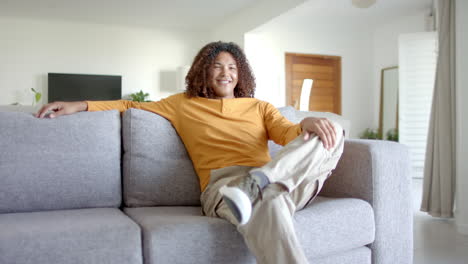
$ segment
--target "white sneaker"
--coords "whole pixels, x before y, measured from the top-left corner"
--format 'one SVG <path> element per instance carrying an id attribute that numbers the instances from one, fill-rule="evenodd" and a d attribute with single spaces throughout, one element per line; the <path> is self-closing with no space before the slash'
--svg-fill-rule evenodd
<path id="1" fill-rule="evenodd" d="M 231 182 L 225 186 L 221 187 L 219 191 L 223 196 L 224 201 L 230 209 L 234 216 L 236 218 L 240 225 L 246 224 L 250 219 L 252 212 L 253 203 L 255 203 L 258 198 L 261 197 L 261 191 L 259 186 L 255 178 L 249 175 L 245 177 L 236 179 Z"/>

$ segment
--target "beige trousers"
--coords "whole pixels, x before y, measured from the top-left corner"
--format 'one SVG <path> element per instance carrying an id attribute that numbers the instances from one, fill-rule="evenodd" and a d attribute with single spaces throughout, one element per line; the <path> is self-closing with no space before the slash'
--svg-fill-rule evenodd
<path id="1" fill-rule="evenodd" d="M 302 135 L 298 137 L 285 146 L 272 160 L 264 166 L 259 168 L 240 166 L 233 166 L 211 171 L 210 183 L 200 197 L 204 215 L 224 218 L 236 226 L 238 231 L 242 234 L 246 244 L 250 250 L 255 256 L 258 263 L 263 264 L 286 263 L 290 264 L 297 263 L 308 263 L 296 236 L 293 223 L 293 216 L 296 211 L 305 207 L 313 200 L 336 165 L 342 153 L 344 142 L 343 131 L 340 125 L 334 123 L 337 133 L 337 142 L 331 150 L 326 150 L 317 136 L 311 137 L 308 141 L 304 141 Z M 236 178 L 247 176 L 251 170 L 259 170 L 266 174 L 272 184 L 268 185 L 263 191 L 263 198 L 254 204 L 250 221 L 244 225 L 239 225 L 219 193 L 220 188 Z"/>

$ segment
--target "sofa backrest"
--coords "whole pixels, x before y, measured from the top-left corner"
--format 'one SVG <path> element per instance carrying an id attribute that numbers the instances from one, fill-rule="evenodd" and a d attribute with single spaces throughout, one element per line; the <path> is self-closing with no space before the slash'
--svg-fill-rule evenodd
<path id="1" fill-rule="evenodd" d="M 170 122 L 157 114 L 137 109 L 129 109 L 124 114 L 122 119 L 123 155 L 123 185 L 124 202 L 127 207 L 156 206 L 165 205 L 169 206 L 186 205 L 200 205 L 200 194 L 199 181 L 184 145 Z"/>
<path id="2" fill-rule="evenodd" d="M 8 112 L 0 112 L 0 213 L 23 212 L 96 207 L 118 207 L 121 203 L 121 140 L 120 117 L 118 111 L 107 111 L 105 112 L 88 112 L 48 119 L 37 119 L 31 113 Z"/>
<path id="3" fill-rule="evenodd" d="M 184 145 L 176 131 L 168 120 L 154 113 L 136 109 L 129 109 L 123 114 L 122 121 L 123 153 L 123 197 L 126 207 L 200 205 L 200 196 L 199 181 Z M 286 118 L 293 122 L 299 122 L 303 119 L 293 107 L 281 107 L 280 111 Z M 270 140 L 269 145 L 270 153 L 273 157 L 281 147 Z M 332 118 L 341 116 L 332 114 Z"/>

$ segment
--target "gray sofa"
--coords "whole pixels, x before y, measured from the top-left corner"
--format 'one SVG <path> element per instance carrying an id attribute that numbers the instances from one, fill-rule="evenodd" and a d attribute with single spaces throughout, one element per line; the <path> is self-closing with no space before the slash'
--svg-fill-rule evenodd
<path id="1" fill-rule="evenodd" d="M 249 252 L 235 228 L 225 220 L 203 216 L 200 209 L 198 180 L 182 142 L 168 121 L 158 115 L 131 108 L 121 116 L 115 111 L 83 113 L 51 119 L 37 119 L 26 113 L 0 112 L 0 264 L 39 263 L 247 263 L 255 263 L 255 259 Z M 320 195 L 314 202 L 295 216 L 296 230 L 311 264 L 340 263 L 412 264 L 412 221 L 408 151 L 402 145 L 383 141 L 347 140 L 342 158 Z M 299 121 L 291 108 L 282 108 L 283 114 L 294 122 Z M 272 155 L 279 146 L 271 144 Z"/>

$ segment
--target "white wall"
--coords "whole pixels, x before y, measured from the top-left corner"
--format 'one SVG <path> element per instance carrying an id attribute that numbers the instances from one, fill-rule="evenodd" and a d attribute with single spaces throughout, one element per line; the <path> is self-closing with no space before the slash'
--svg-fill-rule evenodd
<path id="1" fill-rule="evenodd" d="M 375 100 L 373 112 L 374 112 L 373 121 L 374 127 L 377 128 L 379 123 L 380 100 L 381 80 L 381 69 L 393 66 L 398 66 L 398 39 L 399 35 L 409 33 L 422 32 L 426 31 L 426 17 L 430 10 L 424 12 L 420 12 L 410 16 L 401 17 L 383 25 L 377 26 L 373 33 L 373 62 L 372 77 L 373 97 Z"/>
<path id="2" fill-rule="evenodd" d="M 468 235 L 468 207 L 467 203 L 468 199 L 468 163 L 466 162 L 468 158 L 468 140 L 466 136 L 468 133 L 468 102 L 468 75 L 468 32 L 467 28 L 468 22 L 468 1 L 462 0 L 456 0 L 456 76 L 457 98 L 457 154 L 456 205 L 457 207 L 455 212 L 456 222 L 459 231 Z"/>
<path id="3" fill-rule="evenodd" d="M 254 70 L 257 80 L 256 97 L 270 102 L 277 106 L 283 106 L 285 102 L 285 77 L 284 52 L 291 52 L 315 54 L 334 55 L 342 57 L 342 115 L 351 121 L 351 137 L 357 137 L 365 128 L 377 128 L 379 123 L 380 97 L 380 72 L 382 68 L 398 65 L 398 36 L 403 33 L 422 32 L 426 30 L 426 17 L 430 10 L 407 16 L 396 18 L 392 21 L 382 25 L 364 25 L 360 23 L 351 23 L 347 25 L 343 23 L 328 23 L 322 20 L 316 22 L 312 16 L 308 21 L 292 22 L 295 18 L 289 18 L 287 13 L 246 34 L 245 39 L 245 50 Z"/>
<path id="4" fill-rule="evenodd" d="M 264 25 L 260 31 L 247 34 L 245 47 L 248 58 L 252 65 L 257 79 L 257 89 L 256 94 L 258 98 L 272 103 L 277 106 L 284 106 L 286 101 L 285 92 L 285 52 L 331 55 L 341 57 L 342 69 L 342 115 L 351 121 L 350 137 L 355 138 L 366 128 L 373 126 L 373 115 L 371 111 L 374 107 L 371 73 L 373 64 L 372 53 L 372 36 L 370 28 L 348 28 L 342 25 L 328 25 L 324 23 L 316 26 L 313 22 L 307 25 L 289 25 L 282 20 L 281 25 L 274 22 Z M 299 29 L 291 32 L 291 28 Z"/>
<path id="5" fill-rule="evenodd" d="M 17 18 L 10 18 L 0 17 L 0 30 L 1 34 L 0 47 L 0 105 L 18 102 L 25 105 L 32 103 L 32 96 L 31 87 L 43 91 L 45 103 L 47 98 L 47 72 L 98 74 L 122 75 L 122 90 L 123 96 L 141 90 L 150 93 L 150 99 L 156 100 L 176 92 L 175 87 L 175 72 L 177 67 L 191 63 L 196 53 L 205 43 L 208 33 L 200 32 L 174 31 L 92 24 L 52 21 L 29 20 Z"/>

